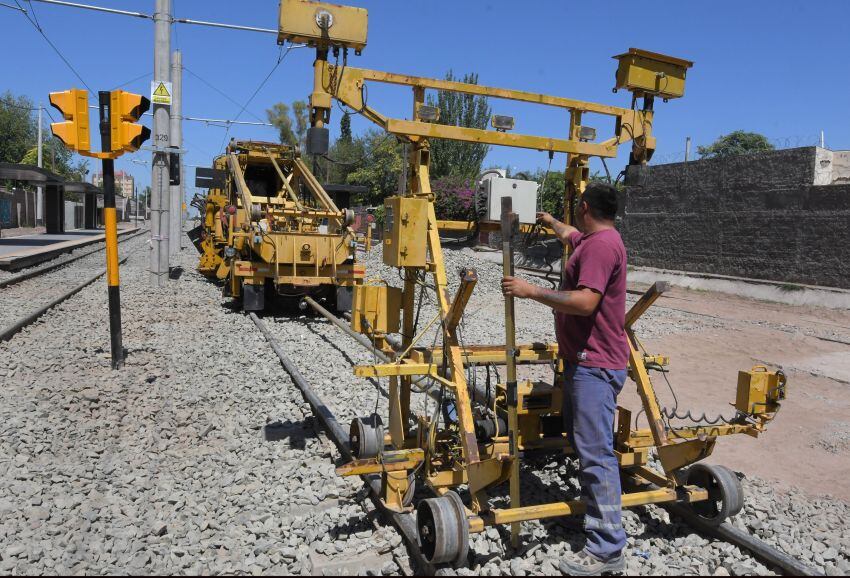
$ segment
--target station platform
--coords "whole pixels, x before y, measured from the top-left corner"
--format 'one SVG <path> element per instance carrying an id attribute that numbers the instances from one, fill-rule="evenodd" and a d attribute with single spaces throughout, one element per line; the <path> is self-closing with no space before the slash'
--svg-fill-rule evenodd
<path id="1" fill-rule="evenodd" d="M 60 255 L 103 240 L 105 234 L 103 229 L 76 229 L 62 233 L 25 235 L 7 238 L 0 238 L 0 269 L 7 271 L 14 271 L 50 260 Z M 141 229 L 137 226 L 131 225 L 124 227 L 119 226 L 118 233 L 119 238 L 133 233 Z"/>

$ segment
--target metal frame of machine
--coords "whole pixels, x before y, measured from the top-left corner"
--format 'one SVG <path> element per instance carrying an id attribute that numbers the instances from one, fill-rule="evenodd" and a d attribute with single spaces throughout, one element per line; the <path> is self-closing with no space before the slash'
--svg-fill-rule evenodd
<path id="1" fill-rule="evenodd" d="M 204 202 L 204 223 L 199 245 L 202 254 L 198 268 L 203 274 L 225 280 L 225 293 L 241 298 L 245 310 L 264 309 L 266 288 L 271 285 L 279 294 L 298 297 L 323 291 L 335 299 L 337 308 L 348 309 L 350 305 L 350 288 L 362 281 L 365 269 L 356 260 L 356 241 L 351 225 L 354 216 L 349 210 L 340 210 L 292 146 L 252 141 L 231 141 L 225 155 L 215 158 L 214 167 L 226 175 L 222 188 L 210 188 Z"/>
<path id="2" fill-rule="evenodd" d="M 518 467 L 523 453 L 537 450 L 571 453 L 560 418 L 561 383 L 516 382 L 515 364 L 559 362 L 555 344 L 514 345 L 512 306 L 506 305 L 506 345 L 461 346 L 457 330 L 477 280 L 474 270 L 462 271 L 459 290 L 450 297 L 429 176 L 429 138 L 440 138 L 567 153 L 564 219 L 568 224 L 587 182 L 589 157 L 614 158 L 621 144 L 632 142 L 630 164 L 646 164 L 655 148 L 653 103 L 657 95 L 665 100 L 682 96 L 688 61 L 635 49 L 620 55 L 616 86 L 632 92 L 632 107 L 625 108 L 527 92 L 357 68 L 346 65 L 347 49 L 362 50 L 366 44 L 366 11 L 305 0 L 281 0 L 279 41 L 301 41 L 316 47 L 309 141 L 324 142 L 333 98 L 348 106 L 409 145 L 406 195 L 385 199 L 384 262 L 403 270 L 404 286 L 400 289 L 368 284 L 355 288 L 352 328 L 368 335 L 391 361 L 355 367 L 356 376 L 389 378 L 389 413 L 386 437 L 382 420 L 375 415 L 352 422 L 351 447 L 359 458 L 338 468 L 340 475 L 376 474 L 382 479 L 382 500 L 388 508 L 403 511 L 411 508 L 414 475 L 425 482 L 438 496 L 420 501 L 416 510 L 423 552 L 432 563 L 462 564 L 466 557 L 468 534 L 496 524 L 511 524 L 512 541 L 516 544 L 521 521 L 584 513 L 582 500 L 522 506 Z M 717 524 L 740 510 L 742 503 L 738 479 L 725 468 L 695 463 L 711 454 L 718 436 L 741 433 L 757 437 L 777 412 L 786 390 L 782 374 L 757 367 L 739 374 L 737 416 L 723 425 L 671 427 L 658 402 L 648 371 L 664 371 L 668 358 L 646 353 L 632 326 L 662 294 L 666 286 L 658 282 L 629 310 L 624 323 L 630 346 L 629 375 L 636 384 L 649 425 L 646 429 L 632 428 L 632 412 L 620 406 L 614 427 L 616 451 L 623 471 L 638 487 L 622 495 L 623 507 L 663 502 L 689 503 L 703 518 Z M 537 104 L 562 109 L 569 117 L 565 139 L 435 124 L 422 115 L 427 88 Z M 413 120 L 390 118 L 371 108 L 364 99 L 364 86 L 370 81 L 411 87 Z M 493 412 L 475 401 L 466 378 L 468 367 L 489 363 L 509 366 L 507 382 L 499 385 Z M 439 419 L 411 414 L 411 391 L 427 391 L 444 401 L 452 399 L 457 419 L 438 428 Z M 414 327 L 416 293 L 430 274 L 440 313 L 423 328 Z M 613 119 L 613 136 L 594 143 L 584 122 L 589 113 Z M 491 508 L 486 492 L 503 482 L 510 482 L 510 507 Z M 510 270 L 510 240 L 517 227 L 507 211 L 502 222 L 506 272 Z M 421 336 L 436 323 L 443 342 L 441 347 L 420 347 Z M 649 468 L 649 451 L 655 447 L 663 472 Z M 328 62 L 329 50 L 344 53 L 342 66 Z M 387 334 L 401 331 L 401 347 L 391 348 Z M 466 485 L 470 503 L 466 506 L 453 489 Z M 337 25 L 345 34 L 334 36 Z"/>

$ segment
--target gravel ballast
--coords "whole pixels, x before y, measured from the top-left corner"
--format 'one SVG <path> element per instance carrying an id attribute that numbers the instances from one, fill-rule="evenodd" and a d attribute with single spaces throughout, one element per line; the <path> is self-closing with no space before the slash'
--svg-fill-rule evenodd
<path id="1" fill-rule="evenodd" d="M 220 294 L 220 288 L 194 272 L 197 256 L 191 247 L 176 258 L 184 273 L 162 290 L 148 284 L 148 252 L 125 243 L 120 252 L 131 256 L 121 271 L 123 332 L 128 358 L 121 371 L 110 369 L 105 282 L 97 281 L 0 346 L 0 468 L 0 573 L 67 574 L 160 573 L 382 574 L 411 573 L 410 558 L 396 530 L 373 511 L 361 481 L 333 474 L 338 452 L 322 434 L 303 400 L 253 323 Z M 732 523 L 830 574 L 850 573 L 850 533 L 847 504 L 827 497 L 816 498 L 745 478 L 746 508 Z M 372 363 L 372 355 L 320 317 L 270 311 L 262 317 L 274 335 L 342 423 L 375 410 L 386 416 L 386 381 L 354 378 L 351 364 Z M 629 537 L 627 570 L 634 574 L 770 574 L 770 570 L 732 545 L 697 536 L 658 507 L 630 510 L 624 518 Z M 516 553 L 509 548 L 508 527 L 472 535 L 470 565 L 458 574 L 556 575 L 559 558 L 582 545 L 579 520 L 561 519 L 523 524 L 523 545 Z M 462 329 L 465 343 L 497 343 L 502 340 L 500 266 L 465 250 L 445 252 L 452 292 L 460 266 L 475 267 L 480 277 Z M 527 463 L 522 470 L 528 501 L 560 499 L 578 494 L 573 462 L 547 459 Z M 642 335 L 697 331 L 713 321 L 683 312 L 657 310 L 647 315 L 639 327 Z M 518 341 L 551 340 L 551 313 L 534 303 L 520 302 Z M 379 248 L 368 256 L 369 276 L 380 274 L 395 286 L 401 284 L 397 273 L 382 266 Z M 422 323 L 435 315 L 434 300 L 423 301 Z"/>

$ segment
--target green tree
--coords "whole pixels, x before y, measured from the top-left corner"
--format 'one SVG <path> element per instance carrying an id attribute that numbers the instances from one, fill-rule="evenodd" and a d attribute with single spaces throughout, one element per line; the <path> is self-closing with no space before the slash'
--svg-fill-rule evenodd
<path id="1" fill-rule="evenodd" d="M 441 139 L 433 139 L 430 144 L 431 156 L 430 175 L 435 179 L 450 175 L 473 178 L 480 173 L 483 161 L 489 149 L 489 145 Z M 487 128 L 491 113 L 487 97 L 438 90 L 436 101 L 430 94 L 427 99 L 427 104 L 439 107 L 440 113 L 439 124 L 450 125 L 482 129 Z M 467 74 L 461 79 L 456 79 L 450 70 L 445 77 L 448 81 L 460 80 L 465 83 L 478 84 L 477 74 Z"/>
<path id="2" fill-rule="evenodd" d="M 738 130 L 718 138 L 715 142 L 708 146 L 698 146 L 697 151 L 701 158 L 706 158 L 725 157 L 743 154 L 763 152 L 774 150 L 775 148 L 766 137 L 758 133 L 749 132 Z"/>
<path id="3" fill-rule="evenodd" d="M 293 121 L 290 115 L 290 107 L 284 103 L 276 103 L 271 108 L 266 111 L 267 117 L 269 122 L 276 127 L 279 132 L 279 139 L 280 143 L 298 147 L 299 139 L 293 129 Z"/>
<path id="4" fill-rule="evenodd" d="M 34 105 L 31 100 L 24 96 L 14 96 L 11 92 L 7 91 L 0 96 L 0 162 L 18 163 L 36 142 L 37 138 L 37 123 L 33 114 Z"/>
<path id="5" fill-rule="evenodd" d="M 66 180 L 75 181 L 83 181 L 89 169 L 89 161 L 81 158 L 74 163 L 75 156 L 57 137 L 51 137 L 43 142 L 42 159 L 43 167 L 55 173 L 63 176 Z M 38 153 L 37 146 L 31 146 L 18 162 L 28 165 L 37 165 Z"/>
<path id="6" fill-rule="evenodd" d="M 401 146 L 391 135 L 375 129 L 371 129 L 353 141 L 362 147 L 363 154 L 351 172 L 346 175 L 346 183 L 367 186 L 370 191 L 362 198 L 354 200 L 358 202 L 369 204 L 381 204 L 384 197 L 392 195 L 398 190 L 399 176 L 402 169 L 402 159 Z"/>
<path id="7" fill-rule="evenodd" d="M 540 209 L 547 212 L 560 219 L 563 219 L 564 211 L 564 197 L 566 184 L 564 171 L 549 171 L 547 177 L 546 171 L 541 169 L 532 174 L 534 179 L 541 184 L 538 194 L 538 205 Z M 607 178 L 598 172 L 594 172 L 589 177 L 588 182 L 599 181 L 608 183 Z"/>
<path id="8" fill-rule="evenodd" d="M 341 116 L 340 122 L 340 135 L 339 140 L 345 142 L 351 142 L 353 137 L 352 136 L 350 115 L 346 113 Z"/>
<path id="9" fill-rule="evenodd" d="M 294 131 L 299 147 L 304 147 L 305 143 L 306 132 L 309 127 L 309 107 L 306 101 L 301 100 L 297 100 L 292 103 L 292 111 L 295 122 L 295 127 Z"/>

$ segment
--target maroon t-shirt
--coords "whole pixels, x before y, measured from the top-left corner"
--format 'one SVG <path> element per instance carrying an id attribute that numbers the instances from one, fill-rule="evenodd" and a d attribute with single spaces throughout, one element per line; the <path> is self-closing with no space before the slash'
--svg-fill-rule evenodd
<path id="1" fill-rule="evenodd" d="M 570 235 L 569 242 L 574 249 L 568 261 L 560 290 L 570 291 L 585 287 L 599 292 L 602 296 L 596 311 L 588 317 L 555 312 L 556 333 L 560 355 L 569 362 L 592 367 L 620 370 L 628 367 L 629 348 L 624 328 L 626 297 L 626 250 L 617 229 L 606 229 L 585 235 L 575 232 Z"/>

